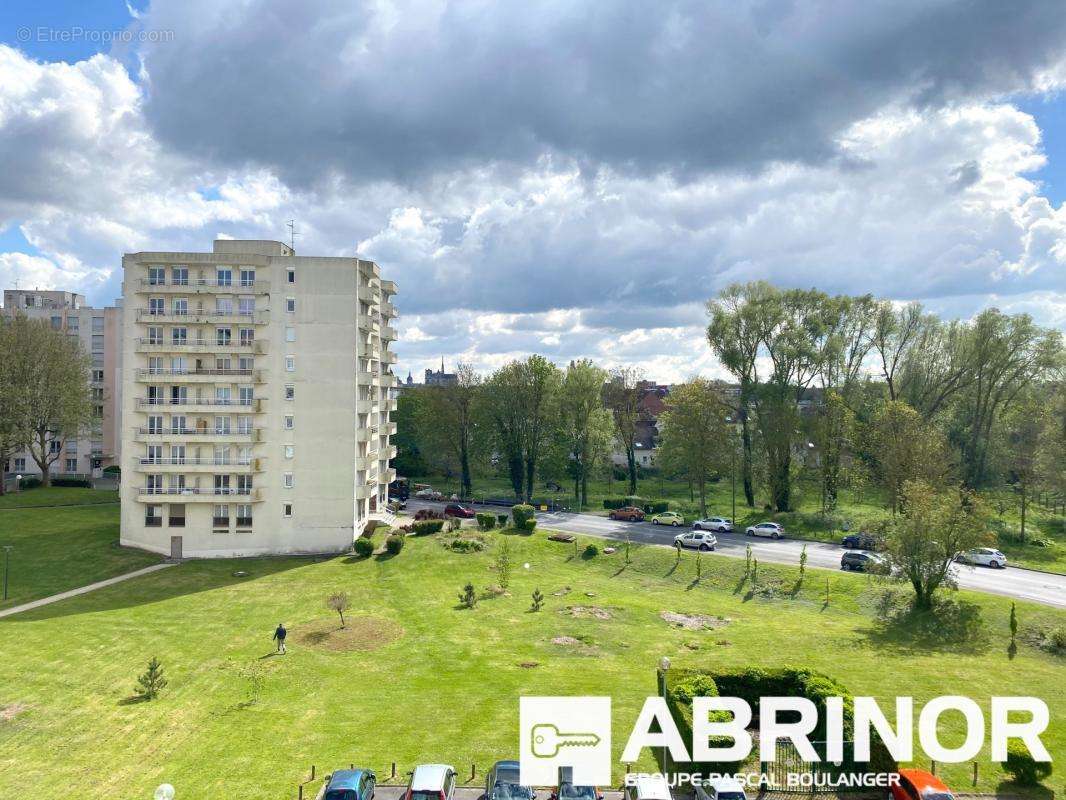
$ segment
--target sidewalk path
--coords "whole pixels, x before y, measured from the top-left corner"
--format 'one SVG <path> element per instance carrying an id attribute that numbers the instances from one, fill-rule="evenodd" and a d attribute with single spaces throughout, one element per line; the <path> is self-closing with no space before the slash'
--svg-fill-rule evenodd
<path id="1" fill-rule="evenodd" d="M 6 609 L 0 610 L 0 618 L 17 614 L 86 593 L 173 566 L 173 563 L 163 563 L 154 565 L 57 594 Z"/>

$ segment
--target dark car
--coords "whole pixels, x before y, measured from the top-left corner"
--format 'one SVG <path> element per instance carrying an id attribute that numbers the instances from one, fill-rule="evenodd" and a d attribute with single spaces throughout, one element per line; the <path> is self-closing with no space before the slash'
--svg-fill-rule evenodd
<path id="1" fill-rule="evenodd" d="M 532 788 L 520 785 L 520 769 L 519 762 L 514 760 L 503 760 L 496 762 L 487 775 L 485 794 L 486 800 L 534 800 L 534 792 Z"/>
<path id="2" fill-rule="evenodd" d="M 330 777 L 323 794 L 323 800 L 373 800 L 376 782 L 374 773 L 370 770 L 358 769 L 336 770 Z"/>
<path id="3" fill-rule="evenodd" d="M 550 800 L 603 800 L 603 795 L 599 793 L 595 786 L 577 785 L 573 784 L 573 767 L 559 767 L 557 785 L 551 793 Z"/>
<path id="4" fill-rule="evenodd" d="M 872 553 L 861 551 L 848 551 L 842 554 L 841 563 L 841 569 L 845 570 L 865 572 L 878 572 L 883 570 L 885 566 L 885 562 L 882 557 Z"/>
<path id="5" fill-rule="evenodd" d="M 456 503 L 451 503 L 446 506 L 444 510 L 444 517 L 453 517 L 466 519 L 476 517 L 475 512 L 471 509 Z"/>
<path id="6" fill-rule="evenodd" d="M 863 532 L 856 532 L 844 536 L 841 541 L 842 546 L 849 549 L 866 550 L 876 550 L 880 549 L 880 542 L 874 535 Z"/>
<path id="7" fill-rule="evenodd" d="M 640 508 L 629 506 L 631 507 L 624 507 L 612 510 L 609 515 L 609 519 L 635 522 L 643 521 L 645 517 L 645 512 Z"/>

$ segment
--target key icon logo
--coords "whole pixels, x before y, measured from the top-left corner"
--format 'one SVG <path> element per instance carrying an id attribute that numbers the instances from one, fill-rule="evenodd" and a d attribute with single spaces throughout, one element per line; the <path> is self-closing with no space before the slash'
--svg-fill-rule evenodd
<path id="1" fill-rule="evenodd" d="M 548 723 L 534 725 L 531 731 L 532 753 L 536 758 L 554 758 L 563 747 L 594 747 L 600 743 L 601 739 L 597 734 L 589 732 L 584 733 L 568 732 L 561 732 L 556 725 Z"/>

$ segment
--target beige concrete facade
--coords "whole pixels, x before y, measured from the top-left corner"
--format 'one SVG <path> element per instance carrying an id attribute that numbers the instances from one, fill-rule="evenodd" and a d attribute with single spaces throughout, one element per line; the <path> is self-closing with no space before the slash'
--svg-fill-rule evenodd
<path id="1" fill-rule="evenodd" d="M 185 558 L 343 551 L 371 520 L 392 520 L 386 509 L 393 426 L 390 390 L 396 381 L 391 372 L 395 284 L 381 279 L 377 264 L 360 259 L 296 256 L 285 244 L 269 241 L 217 240 L 211 253 L 141 252 L 124 256 L 123 395 L 123 471 L 121 543 Z"/>
<path id="2" fill-rule="evenodd" d="M 15 289 L 4 291 L 3 316 L 8 317 L 19 315 L 47 322 L 55 329 L 77 339 L 91 359 L 90 387 L 93 396 L 94 418 L 91 428 L 61 444 L 62 451 L 49 470 L 53 477 L 98 477 L 104 467 L 120 463 L 121 439 L 118 422 L 121 408 L 121 343 L 122 307 L 96 308 L 86 305 L 85 298 L 78 294 L 64 291 Z M 8 466 L 8 472 L 30 476 L 40 476 L 40 469 L 27 451 L 15 454 Z"/>

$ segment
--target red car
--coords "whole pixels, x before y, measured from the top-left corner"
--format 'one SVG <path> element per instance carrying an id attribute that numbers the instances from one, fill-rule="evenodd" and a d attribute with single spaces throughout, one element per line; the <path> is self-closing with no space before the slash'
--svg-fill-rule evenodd
<path id="1" fill-rule="evenodd" d="M 471 509 L 455 503 L 447 505 L 444 510 L 445 517 L 453 517 L 467 519 L 475 517 L 475 512 Z"/>
<path id="2" fill-rule="evenodd" d="M 635 507 L 624 507 L 610 511 L 609 518 L 613 520 L 636 522 L 645 520 L 645 513 L 642 509 Z"/>
<path id="3" fill-rule="evenodd" d="M 899 769 L 899 783 L 890 787 L 892 800 L 955 800 L 950 790 L 939 778 L 927 771 L 915 769 Z"/>

